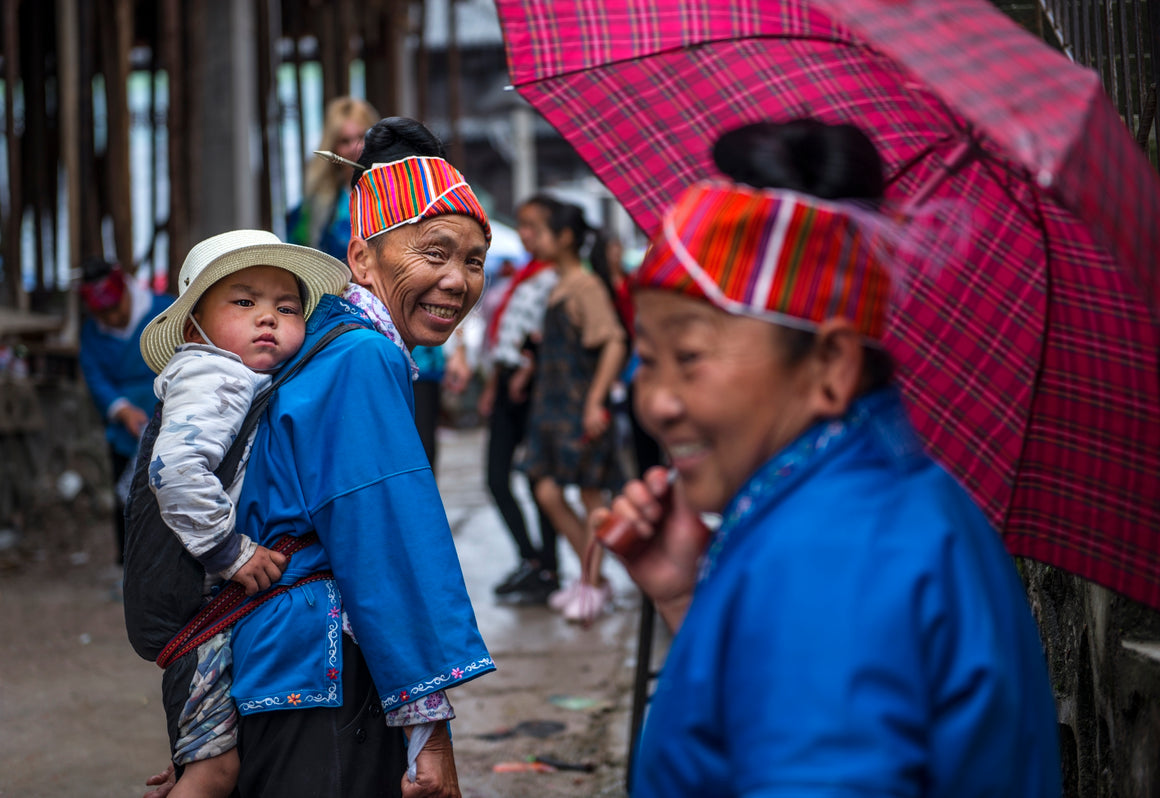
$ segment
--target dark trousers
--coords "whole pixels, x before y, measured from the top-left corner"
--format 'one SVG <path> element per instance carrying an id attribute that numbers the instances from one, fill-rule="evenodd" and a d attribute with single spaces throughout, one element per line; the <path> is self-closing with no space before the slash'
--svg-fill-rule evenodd
<path id="1" fill-rule="evenodd" d="M 530 410 L 530 401 L 515 403 L 509 397 L 509 372 L 501 369 L 497 376 L 496 395 L 489 423 L 489 434 L 487 450 L 487 484 L 492 497 L 517 547 L 519 555 L 523 560 L 538 561 L 543 569 L 554 572 L 558 570 L 557 532 L 541 509 L 537 506 L 541 543 L 539 550 L 531 542 L 523 513 L 512 491 L 511 480 L 515 451 L 524 438 Z"/>
<path id="2" fill-rule="evenodd" d="M 420 380 L 413 383 L 415 406 L 415 422 L 431 468 L 435 471 L 438 457 L 437 444 L 437 430 L 441 409 L 441 383 L 435 380 Z"/>
<path id="3" fill-rule="evenodd" d="M 386 726 L 378 694 L 358 645 L 343 635 L 343 707 L 317 708 L 269 711 L 240 717 L 238 752 L 242 763 L 237 793 L 243 798 L 377 798 L 401 796 L 401 781 L 406 770 L 406 743 L 401 729 Z"/>

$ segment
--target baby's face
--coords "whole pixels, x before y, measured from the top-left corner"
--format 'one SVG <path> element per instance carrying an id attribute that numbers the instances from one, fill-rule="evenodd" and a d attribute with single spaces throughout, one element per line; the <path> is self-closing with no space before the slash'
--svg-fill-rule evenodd
<path id="1" fill-rule="evenodd" d="M 221 279 L 207 290 L 198 303 L 194 316 L 211 341 L 206 342 L 193 330 L 189 337 L 195 342 L 208 343 L 239 355 L 246 366 L 255 371 L 267 371 L 278 367 L 294 356 L 302 345 L 305 335 L 305 321 L 302 301 L 297 280 L 289 271 L 273 266 L 255 266 L 237 272 Z"/>

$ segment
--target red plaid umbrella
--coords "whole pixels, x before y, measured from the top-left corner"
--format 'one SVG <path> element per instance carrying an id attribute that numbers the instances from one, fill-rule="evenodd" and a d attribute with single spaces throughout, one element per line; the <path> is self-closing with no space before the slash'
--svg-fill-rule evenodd
<path id="1" fill-rule="evenodd" d="M 915 207 L 932 200 L 961 202 L 972 210 L 969 253 L 919 275 L 900 304 L 888 338 L 916 426 L 934 455 L 956 475 L 1003 533 L 1011 553 L 1051 563 L 1160 609 L 1160 328 L 1157 311 L 1157 254 L 1160 250 L 1160 181 L 1107 100 L 1096 74 L 1073 64 L 1024 32 L 985 0 L 698 0 L 498 0 L 513 85 L 567 139 L 646 232 L 652 234 L 665 207 L 692 181 L 717 176 L 708 149 L 720 132 L 748 122 L 803 117 L 858 124 L 872 137 L 887 163 L 888 197 Z"/>

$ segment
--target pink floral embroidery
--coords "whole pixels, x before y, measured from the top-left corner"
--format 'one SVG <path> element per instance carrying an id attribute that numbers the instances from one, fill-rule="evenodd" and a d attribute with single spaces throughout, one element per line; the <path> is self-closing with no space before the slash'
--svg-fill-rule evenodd
<path id="1" fill-rule="evenodd" d="M 327 673 L 329 679 L 333 680 L 337 680 L 339 677 L 339 670 L 336 668 L 330 668 Z"/>
<path id="2" fill-rule="evenodd" d="M 338 618 L 341 614 L 341 610 L 337 607 L 331 607 L 329 611 L 329 616 L 332 618 Z"/>
<path id="3" fill-rule="evenodd" d="M 451 673 L 452 677 L 456 679 L 460 678 L 463 674 L 463 670 L 459 668 L 454 668 Z"/>
<path id="4" fill-rule="evenodd" d="M 292 705 L 297 705 L 301 703 L 301 693 L 293 693 L 288 696 L 288 702 Z"/>

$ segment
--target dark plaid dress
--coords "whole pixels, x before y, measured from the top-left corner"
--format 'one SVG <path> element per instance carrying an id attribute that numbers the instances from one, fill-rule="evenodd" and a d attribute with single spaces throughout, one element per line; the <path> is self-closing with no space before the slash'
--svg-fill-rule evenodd
<path id="1" fill-rule="evenodd" d="M 586 396 L 595 373 L 601 352 L 601 347 L 585 348 L 582 343 L 581 331 L 568 317 L 565 300 L 561 299 L 548 307 L 544 317 L 543 338 L 536 360 L 536 377 L 525 453 L 519 465 L 532 484 L 547 476 L 562 485 L 618 490 L 625 481 L 616 456 L 614 436 L 611 425 L 595 442 L 584 439 L 583 414 Z"/>

